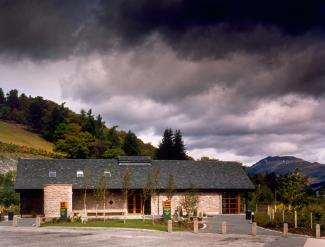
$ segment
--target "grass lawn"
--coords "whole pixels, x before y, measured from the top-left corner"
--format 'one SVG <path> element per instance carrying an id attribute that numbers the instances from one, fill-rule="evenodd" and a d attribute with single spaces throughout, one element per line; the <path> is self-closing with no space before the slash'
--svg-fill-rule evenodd
<path id="1" fill-rule="evenodd" d="M 160 222 L 157 222 L 153 225 L 151 220 L 145 220 L 144 223 L 142 219 L 131 219 L 127 220 L 125 224 L 124 224 L 123 220 L 109 219 L 104 222 L 103 220 L 91 220 L 86 223 L 87 224 L 82 224 L 79 222 L 62 222 L 50 223 L 42 224 L 42 227 L 52 226 L 73 227 L 106 227 L 127 228 L 148 229 L 154 230 L 167 231 L 167 226 Z M 173 231 L 182 231 L 189 230 L 184 227 L 179 227 L 173 226 Z"/>
<path id="2" fill-rule="evenodd" d="M 39 135 L 31 132 L 25 129 L 24 126 L 17 124 L 0 121 L 0 141 L 4 143 L 12 143 L 17 145 L 31 147 L 37 149 L 41 149 L 45 150 L 49 152 L 53 152 L 53 149 L 54 145 L 44 139 Z"/>

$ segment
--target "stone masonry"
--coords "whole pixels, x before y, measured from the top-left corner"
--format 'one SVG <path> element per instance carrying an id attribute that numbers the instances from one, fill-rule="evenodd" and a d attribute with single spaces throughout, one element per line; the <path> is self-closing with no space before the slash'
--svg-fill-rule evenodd
<path id="1" fill-rule="evenodd" d="M 46 184 L 48 185 L 44 185 L 44 214 L 46 218 L 53 218 L 60 217 L 60 203 L 63 202 L 67 202 L 68 206 L 68 215 L 70 215 L 72 211 L 72 185 L 68 184 Z"/>
<path id="2" fill-rule="evenodd" d="M 216 215 L 221 214 L 221 194 L 216 192 L 207 192 L 205 193 L 198 193 L 199 199 L 198 212 L 202 212 L 207 214 L 208 215 Z M 158 200 L 159 202 L 159 215 L 163 215 L 163 201 L 167 200 L 167 195 L 164 193 L 159 193 L 159 198 L 157 197 L 151 199 L 151 206 L 152 214 L 157 215 L 158 215 Z M 179 192 L 174 195 L 171 202 L 171 211 L 173 215 L 176 209 L 178 205 L 179 207 L 180 205 L 182 200 L 185 194 L 186 193 L 181 193 Z"/>

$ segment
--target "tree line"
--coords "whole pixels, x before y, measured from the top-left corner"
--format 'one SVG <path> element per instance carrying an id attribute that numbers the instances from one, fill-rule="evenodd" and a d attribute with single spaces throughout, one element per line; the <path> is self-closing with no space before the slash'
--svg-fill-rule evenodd
<path id="1" fill-rule="evenodd" d="M 137 138 L 136 134 L 129 130 L 128 132 L 117 130 L 118 126 L 107 127 L 100 114 L 95 116 L 90 108 L 88 111 L 83 110 L 78 114 L 72 111 L 62 103 L 60 105 L 52 101 L 44 99 L 40 96 L 34 97 L 28 96 L 23 93 L 19 95 L 18 90 L 13 89 L 6 93 L 6 95 L 0 87 L 0 119 L 26 125 L 33 131 L 39 133 L 47 140 L 55 144 L 55 151 L 64 154 L 66 158 L 104 158 L 108 159 L 117 157 L 123 155 L 135 156 L 144 155 L 150 156 L 155 159 L 178 160 L 182 160 L 189 159 L 186 153 L 186 149 L 183 141 L 181 131 L 177 130 L 173 134 L 173 130 L 169 128 L 164 131 L 162 140 L 158 148 Z"/>
<path id="2" fill-rule="evenodd" d="M 145 155 L 154 156 L 155 152 L 155 148 L 150 144 L 145 144 L 131 131 L 126 132 L 117 130 L 118 126 L 114 126 L 108 128 L 100 115 L 95 116 L 90 108 L 88 111 L 83 110 L 78 114 L 66 107 L 64 103 L 60 105 L 52 101 L 46 100 L 39 96 L 35 97 L 27 96 L 23 93 L 19 95 L 18 90 L 14 89 L 5 94 L 0 87 L 0 119 L 10 121 L 28 126 L 31 130 L 40 134 L 47 140 L 54 143 L 56 152 L 60 152 L 65 154 L 67 158 L 114 158 L 120 155 Z"/>
<path id="3" fill-rule="evenodd" d="M 308 185 L 308 177 L 303 176 L 297 168 L 293 173 L 289 173 L 281 175 L 276 175 L 275 173 L 265 174 L 258 174 L 252 177 L 251 178 L 256 186 L 256 190 L 250 194 L 250 198 L 251 208 L 258 212 L 258 204 L 267 204 L 271 205 L 276 202 L 281 202 L 290 210 L 293 208 L 300 208 L 308 205 L 309 201 L 309 196 L 313 194 Z"/>

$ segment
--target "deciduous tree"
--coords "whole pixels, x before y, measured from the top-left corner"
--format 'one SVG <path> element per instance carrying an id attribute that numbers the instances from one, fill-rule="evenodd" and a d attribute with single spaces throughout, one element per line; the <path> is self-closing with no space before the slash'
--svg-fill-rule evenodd
<path id="1" fill-rule="evenodd" d="M 296 169 L 293 173 L 289 173 L 278 177 L 276 181 L 277 185 L 277 192 L 280 196 L 283 202 L 288 206 L 290 211 L 292 206 L 294 207 L 298 207 L 302 205 L 306 196 L 306 190 L 308 182 L 308 178 L 301 175 L 298 169 Z"/>

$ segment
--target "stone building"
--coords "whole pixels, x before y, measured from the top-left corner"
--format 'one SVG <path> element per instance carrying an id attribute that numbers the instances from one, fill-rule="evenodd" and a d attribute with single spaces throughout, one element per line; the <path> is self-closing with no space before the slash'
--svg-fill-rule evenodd
<path id="1" fill-rule="evenodd" d="M 226 214 L 237 214 L 244 211 L 242 196 L 248 191 L 255 190 L 254 186 L 239 163 L 233 162 L 209 161 L 200 161 L 152 160 L 146 156 L 122 156 L 117 159 L 72 159 L 54 159 L 44 160 L 22 159 L 18 161 L 15 190 L 20 193 L 20 204 L 22 216 L 43 215 L 50 218 L 60 216 L 60 207 L 63 203 L 67 209 L 69 215 L 76 214 L 86 210 L 89 215 L 94 214 L 100 215 L 104 212 L 108 215 L 124 212 L 133 217 L 143 213 L 154 215 L 162 215 L 163 209 L 163 202 L 167 200 L 168 181 L 171 175 L 173 177 L 175 193 L 171 199 L 171 212 L 173 212 L 183 199 L 186 192 L 194 189 L 199 198 L 198 211 L 207 215 Z M 152 184 L 157 190 L 156 195 L 144 200 L 143 189 L 148 182 L 149 176 Z M 130 175 L 130 189 L 127 195 L 123 192 L 124 176 L 128 170 Z M 105 197 L 103 192 L 103 188 L 106 188 Z"/>

